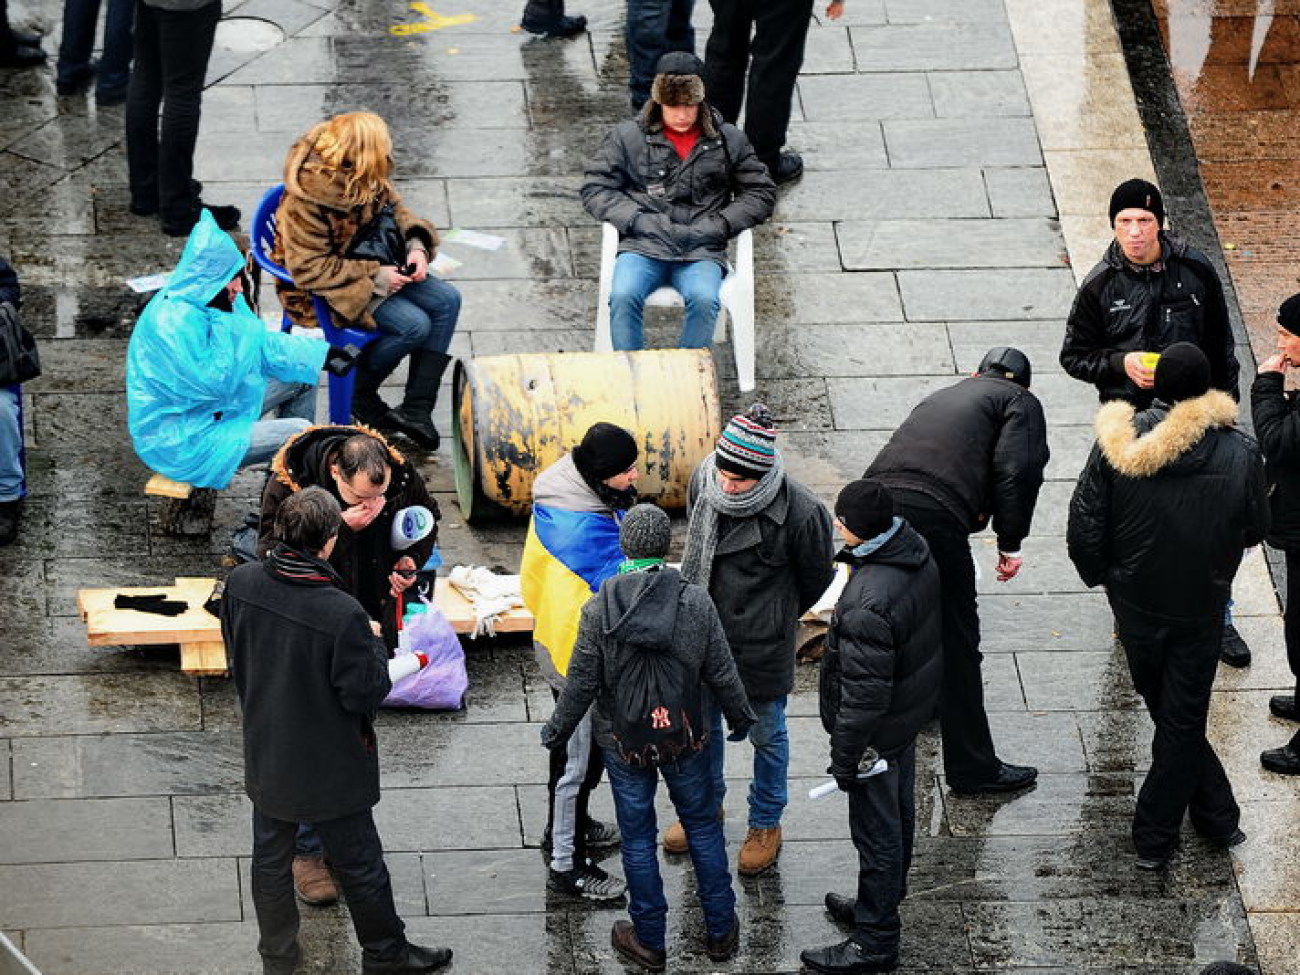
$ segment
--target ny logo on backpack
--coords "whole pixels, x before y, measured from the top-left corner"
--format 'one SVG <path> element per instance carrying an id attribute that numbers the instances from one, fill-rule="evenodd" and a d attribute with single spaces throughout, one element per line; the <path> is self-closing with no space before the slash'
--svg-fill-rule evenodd
<path id="1" fill-rule="evenodd" d="M 676 657 L 647 648 L 631 648 L 616 681 L 610 719 L 619 757 L 626 764 L 637 767 L 653 767 L 672 762 L 702 749 L 708 737 L 702 711 L 702 692 L 699 684 Z"/>

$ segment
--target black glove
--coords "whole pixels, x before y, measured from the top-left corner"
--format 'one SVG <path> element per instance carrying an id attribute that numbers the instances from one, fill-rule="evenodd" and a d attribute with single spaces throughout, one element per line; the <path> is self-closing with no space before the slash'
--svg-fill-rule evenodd
<path id="1" fill-rule="evenodd" d="M 540 727 L 540 738 L 542 746 L 549 750 L 553 750 L 564 745 L 566 739 L 561 738 L 551 724 L 547 722 Z"/>
<path id="2" fill-rule="evenodd" d="M 172 617 L 180 615 L 188 609 L 188 603 L 184 601 L 168 600 L 165 593 L 134 596 L 119 593 L 115 598 L 114 607 L 120 609 L 128 609 Z"/>
<path id="3" fill-rule="evenodd" d="M 748 736 L 753 723 L 738 725 L 732 728 L 730 732 L 726 737 L 726 741 L 737 742 L 744 741 Z"/>
<path id="4" fill-rule="evenodd" d="M 856 768 L 845 769 L 833 765 L 826 770 L 833 776 L 839 790 L 846 792 L 854 791 L 862 785 L 862 781 L 858 777 L 858 772 Z"/>
<path id="5" fill-rule="evenodd" d="M 353 369 L 361 350 L 354 343 L 341 348 L 330 345 L 325 362 L 325 369 L 335 376 L 343 377 Z"/>

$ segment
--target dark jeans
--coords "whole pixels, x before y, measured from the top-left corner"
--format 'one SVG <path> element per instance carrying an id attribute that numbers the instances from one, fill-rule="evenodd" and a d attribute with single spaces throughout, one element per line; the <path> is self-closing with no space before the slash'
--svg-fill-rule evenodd
<path id="1" fill-rule="evenodd" d="M 96 89 L 101 95 L 123 92 L 128 86 L 133 40 L 134 0 L 108 0 L 105 21 L 103 49 L 99 64 Z M 62 35 L 58 54 L 57 75 L 59 81 L 72 82 L 90 66 L 101 0 L 64 0 Z"/>
<path id="2" fill-rule="evenodd" d="M 1294 679 L 1294 694 L 1300 700 L 1300 551 L 1286 551 L 1285 555 L 1287 580 L 1286 587 L 1286 604 L 1284 610 L 1284 632 L 1288 663 Z M 1300 731 L 1297 731 L 1289 743 L 1292 749 L 1300 751 Z"/>
<path id="3" fill-rule="evenodd" d="M 404 934 L 404 925 L 394 907 L 390 878 L 383 857 L 382 847 L 370 810 L 313 824 L 345 895 L 352 922 L 366 959 L 386 962 L 402 956 L 408 944 Z M 253 814 L 253 849 L 251 867 L 251 889 L 260 932 L 259 953 L 267 960 L 286 961 L 298 956 L 299 913 L 293 889 L 292 866 L 298 825 L 268 817 L 255 808 Z"/>
<path id="4" fill-rule="evenodd" d="M 626 15 L 626 45 L 629 62 L 629 85 L 632 108 L 637 112 L 649 99 L 657 61 L 668 51 L 684 51 L 695 53 L 695 34 L 691 22 L 694 0 L 628 0 Z"/>
<path id="5" fill-rule="evenodd" d="M 461 295 L 454 286 L 430 273 L 422 282 L 408 284 L 379 304 L 372 313 L 381 335 L 365 349 L 365 362 L 372 371 L 386 375 L 395 369 L 403 357 L 417 350 L 446 353 L 455 330 L 461 305 Z"/>
<path id="6" fill-rule="evenodd" d="M 805 41 L 813 9 L 813 0 L 710 0 L 715 20 L 706 48 L 707 90 L 709 100 L 729 122 L 735 123 L 745 102 L 746 114 L 744 129 L 759 159 L 772 170 L 785 142 L 795 83 L 804 58 Z"/>
<path id="7" fill-rule="evenodd" d="M 907 878 L 912 858 L 915 824 L 915 739 L 897 754 L 886 756 L 889 768 L 848 793 L 851 836 L 859 856 L 858 888 L 854 916 L 855 931 L 853 938 L 867 953 L 890 954 L 898 952 L 901 930 L 899 906 L 906 893 Z"/>
<path id="8" fill-rule="evenodd" d="M 621 852 L 629 898 L 629 914 L 641 945 L 657 950 L 664 950 L 667 910 L 657 852 L 658 837 L 654 799 L 659 777 L 663 776 L 671 800 L 687 834 L 695 881 L 709 936 L 719 939 L 729 933 L 736 919 L 734 891 L 732 887 L 722 825 L 717 816 L 717 804 L 713 796 L 709 763 L 704 753 L 697 753 L 679 762 L 655 768 L 636 768 L 623 763 L 612 750 L 605 750 L 604 758 L 622 839 Z"/>
<path id="9" fill-rule="evenodd" d="M 974 786 L 993 778 L 1000 764 L 995 752 L 983 699 L 979 620 L 974 566 L 967 532 L 955 517 L 929 497 L 900 490 L 894 492 L 897 511 L 925 538 L 939 571 L 942 595 L 943 674 L 940 707 L 944 768 L 949 784 Z"/>
<path id="10" fill-rule="evenodd" d="M 192 183 L 193 155 L 199 128 L 204 79 L 223 5 L 217 0 L 193 12 L 167 11 L 136 1 L 135 62 L 131 75 L 126 112 L 126 134 L 131 204 L 143 212 L 158 211 L 163 225 L 183 225 L 195 221 L 200 204 Z"/>
<path id="11" fill-rule="evenodd" d="M 1240 812 L 1221 762 L 1205 736 L 1210 698 L 1222 637 L 1219 626 L 1198 624 L 1176 626 L 1151 624 L 1112 602 L 1119 638 L 1124 648 L 1135 688 L 1143 698 L 1155 725 L 1151 766 L 1139 792 L 1133 826 L 1133 841 L 1139 856 L 1166 857 L 1174 848 L 1185 812 L 1199 834 L 1213 838 L 1229 837 L 1238 827 Z"/>

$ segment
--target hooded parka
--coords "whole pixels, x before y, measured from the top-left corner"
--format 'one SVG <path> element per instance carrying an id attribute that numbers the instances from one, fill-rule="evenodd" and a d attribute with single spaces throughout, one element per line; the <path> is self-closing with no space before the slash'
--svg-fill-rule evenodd
<path id="1" fill-rule="evenodd" d="M 1251 399 L 1252 419 L 1259 445 L 1265 460 L 1271 519 L 1267 541 L 1275 547 L 1289 552 L 1300 551 L 1300 398 L 1295 391 L 1285 391 L 1285 374 L 1271 371 L 1259 373 L 1252 386 Z"/>
<path id="2" fill-rule="evenodd" d="M 242 269 L 246 261 L 230 235 L 220 229 L 205 208 L 166 286 L 151 300 L 137 322 L 128 345 L 126 366 L 128 423 L 135 451 L 149 468 L 168 477 L 202 488 L 225 488 L 229 483 L 251 444 L 253 424 L 260 418 L 268 377 L 291 383 L 316 383 L 328 350 L 326 343 L 312 338 L 269 331 L 240 294 L 228 313 L 208 305 Z"/>

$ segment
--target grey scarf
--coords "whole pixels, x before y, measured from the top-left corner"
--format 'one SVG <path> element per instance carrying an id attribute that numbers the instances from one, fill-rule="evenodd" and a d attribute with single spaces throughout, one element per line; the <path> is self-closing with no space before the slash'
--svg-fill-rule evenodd
<path id="1" fill-rule="evenodd" d="M 708 588 L 710 581 L 713 561 L 719 538 L 719 515 L 737 518 L 753 517 L 766 509 L 774 500 L 786 481 L 783 462 L 779 453 L 775 455 L 773 467 L 761 478 L 753 489 L 742 494 L 728 494 L 722 491 L 716 465 L 716 455 L 711 453 L 701 464 L 701 487 L 689 523 L 681 573 L 686 580 Z"/>

